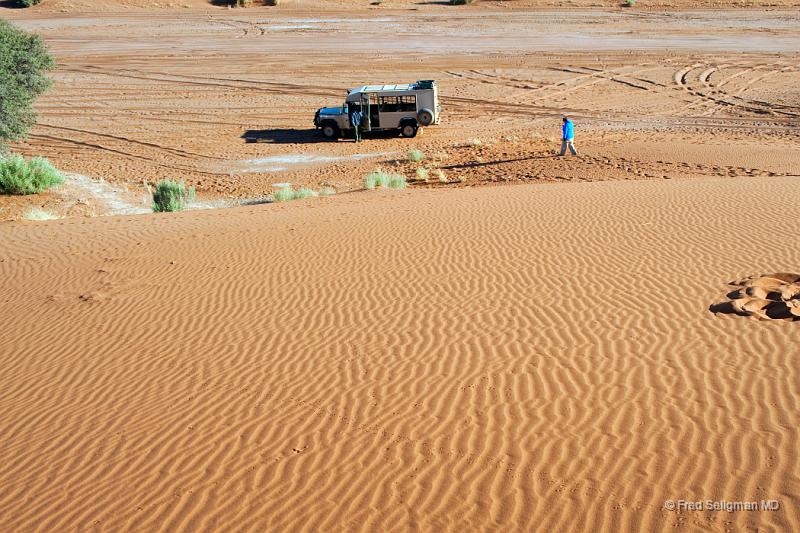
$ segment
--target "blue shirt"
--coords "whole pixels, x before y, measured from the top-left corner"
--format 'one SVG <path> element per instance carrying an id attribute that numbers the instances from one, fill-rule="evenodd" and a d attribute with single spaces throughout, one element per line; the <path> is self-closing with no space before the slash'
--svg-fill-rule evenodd
<path id="1" fill-rule="evenodd" d="M 568 120 L 563 123 L 562 130 L 562 140 L 574 140 L 574 126 L 571 120 Z"/>
<path id="2" fill-rule="evenodd" d="M 359 111 L 355 111 L 351 116 L 351 125 L 356 126 L 360 126 L 360 125 L 362 121 L 362 113 Z"/>

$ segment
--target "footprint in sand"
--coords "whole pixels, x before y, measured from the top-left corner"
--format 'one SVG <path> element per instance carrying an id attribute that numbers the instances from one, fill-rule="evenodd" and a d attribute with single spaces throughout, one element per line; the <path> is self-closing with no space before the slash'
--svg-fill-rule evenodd
<path id="1" fill-rule="evenodd" d="M 769 320 L 800 320 L 800 274 L 781 273 L 755 276 L 729 283 L 737 289 L 726 295 L 730 300 L 710 306 L 710 310 L 715 313 L 729 313 Z"/>

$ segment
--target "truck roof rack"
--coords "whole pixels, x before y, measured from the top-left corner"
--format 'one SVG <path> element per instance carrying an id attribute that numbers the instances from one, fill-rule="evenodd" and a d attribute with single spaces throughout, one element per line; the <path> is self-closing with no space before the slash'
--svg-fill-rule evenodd
<path id="1" fill-rule="evenodd" d="M 436 82 L 433 80 L 421 80 L 411 84 L 378 85 L 367 85 L 348 90 L 348 95 L 355 93 L 374 93 L 398 91 L 429 90 L 434 89 Z"/>

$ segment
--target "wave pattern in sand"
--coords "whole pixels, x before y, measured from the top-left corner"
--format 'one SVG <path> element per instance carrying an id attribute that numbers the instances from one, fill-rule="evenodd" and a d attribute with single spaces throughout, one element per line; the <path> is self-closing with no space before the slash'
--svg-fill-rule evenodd
<path id="1" fill-rule="evenodd" d="M 791 178 L 745 178 L 732 180 L 568 184 L 437 191 L 356 194 L 314 201 L 198 213 L 7 225 L 0 228 L 1 356 L 0 529 L 7 531 L 122 530 L 386 531 L 647 530 L 799 529 L 797 324 L 753 321 L 707 312 L 723 282 L 752 272 L 788 270 L 800 263 L 797 226 L 789 208 L 800 191 Z M 663 509 L 665 499 L 763 499 L 780 499 L 777 513 L 677 513 Z"/>

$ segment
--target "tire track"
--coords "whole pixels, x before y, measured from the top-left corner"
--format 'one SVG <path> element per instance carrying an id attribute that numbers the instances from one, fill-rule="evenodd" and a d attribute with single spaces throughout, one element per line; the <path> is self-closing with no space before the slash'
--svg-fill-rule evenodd
<path id="1" fill-rule="evenodd" d="M 190 158 L 200 157 L 200 158 L 216 160 L 223 160 L 224 158 L 191 152 L 144 141 L 141 141 L 124 137 L 76 128 L 61 126 L 38 122 L 37 125 L 43 127 L 62 131 L 66 131 L 84 134 L 96 137 L 114 140 L 129 144 L 142 146 L 164 152 L 181 157 Z"/>
<path id="2" fill-rule="evenodd" d="M 734 79 L 756 71 L 758 67 L 727 77 L 719 84 L 715 85 L 710 82 L 710 76 L 729 65 L 718 65 L 705 68 L 698 76 L 698 80 L 707 90 L 702 90 L 694 87 L 690 80 L 689 76 L 693 71 L 706 66 L 701 63 L 697 63 L 677 71 L 674 76 L 675 83 L 688 92 L 702 99 L 712 106 L 704 112 L 709 116 L 724 108 L 732 108 L 759 115 L 770 114 L 776 114 L 794 118 L 800 117 L 800 108 L 758 100 L 744 98 L 740 96 L 742 92 L 752 85 L 761 81 L 767 77 L 791 70 L 791 67 L 784 67 L 780 69 L 770 68 L 770 70 L 749 80 L 744 84 L 733 94 L 721 90 L 722 86 Z M 697 107 L 698 103 L 691 103 L 684 107 L 682 111 Z"/>
<path id="3" fill-rule="evenodd" d="M 194 167 L 187 167 L 162 163 L 150 157 L 104 146 L 99 144 L 86 141 L 80 141 L 70 138 L 45 134 L 30 134 L 28 137 L 65 143 L 111 153 L 129 158 L 146 162 L 156 167 L 211 176 L 228 176 L 230 173 L 222 172 L 215 172 L 200 170 Z"/>
<path id="4" fill-rule="evenodd" d="M 114 77 L 119 77 L 166 83 L 173 83 L 213 88 L 222 88 L 252 91 L 283 95 L 288 92 L 308 96 L 320 96 L 325 97 L 340 96 L 343 90 L 329 87 L 287 83 L 282 83 L 232 78 L 219 78 L 208 76 L 182 75 L 149 71 L 121 69 L 117 70 L 90 68 L 81 68 L 63 69 L 64 71 L 88 74 L 99 74 Z"/>

